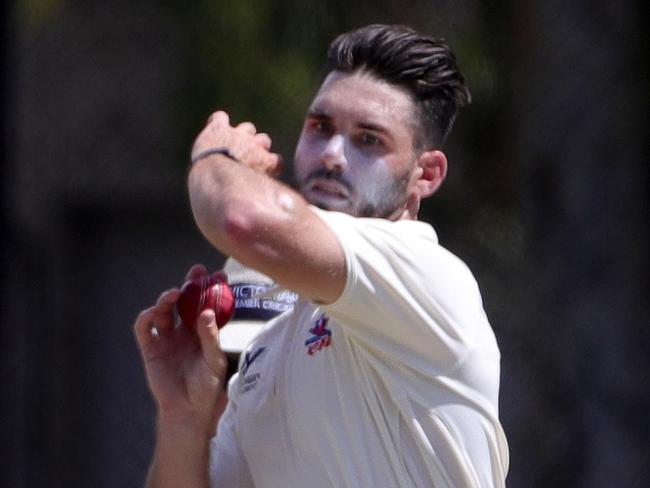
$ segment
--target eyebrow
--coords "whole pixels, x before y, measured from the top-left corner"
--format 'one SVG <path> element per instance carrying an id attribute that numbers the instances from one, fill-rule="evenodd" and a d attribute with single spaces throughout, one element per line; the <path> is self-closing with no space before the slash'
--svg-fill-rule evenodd
<path id="1" fill-rule="evenodd" d="M 307 117 L 310 118 L 323 119 L 327 119 L 331 118 L 327 112 L 323 110 L 319 109 L 312 109 L 314 108 L 308 110 Z"/>
<path id="2" fill-rule="evenodd" d="M 358 128 L 372 131 L 380 133 L 389 136 L 391 135 L 388 129 L 381 125 L 375 123 L 369 122 L 362 122 L 357 124 L 356 124 Z M 332 119 L 331 115 L 325 110 L 317 108 L 308 109 L 307 118 L 323 120 Z"/>
<path id="3" fill-rule="evenodd" d="M 388 129 L 380 125 L 375 124 L 368 122 L 358 124 L 359 128 L 376 132 L 387 135 L 390 135 Z"/>

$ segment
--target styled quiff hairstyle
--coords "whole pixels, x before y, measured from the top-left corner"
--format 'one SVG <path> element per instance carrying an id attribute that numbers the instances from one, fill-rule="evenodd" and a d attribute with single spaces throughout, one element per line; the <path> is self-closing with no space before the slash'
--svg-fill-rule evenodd
<path id="1" fill-rule="evenodd" d="M 465 79 L 457 66 L 455 56 L 443 40 L 421 34 L 407 26 L 399 25 L 381 25 L 375 24 L 342 34 L 333 41 L 328 49 L 326 66 L 327 72 L 336 71 L 351 73 L 358 71 L 368 72 L 383 81 L 405 88 L 412 97 L 418 113 L 420 131 L 416 132 L 415 145 L 421 149 L 440 148 L 451 130 L 459 108 L 470 102 L 471 96 L 465 84 Z"/>

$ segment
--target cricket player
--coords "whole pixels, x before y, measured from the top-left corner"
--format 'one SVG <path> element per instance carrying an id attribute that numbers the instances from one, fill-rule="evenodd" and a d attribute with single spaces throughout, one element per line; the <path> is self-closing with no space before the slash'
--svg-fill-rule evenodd
<path id="1" fill-rule="evenodd" d="M 470 97 L 453 54 L 444 42 L 403 26 L 372 25 L 338 36 L 327 51 L 327 73 L 308 110 L 294 156 L 297 191 L 275 180 L 281 158 L 271 151 L 271 139 L 248 121 L 234 125 L 224 111 L 214 113 L 195 141 L 188 181 L 190 201 L 198 229 L 215 248 L 299 295 L 293 309 L 268 322 L 246 347 L 236 375 L 229 381 L 227 406 L 220 418 L 216 402 L 224 377 L 225 361 L 212 311 L 201 313 L 194 333 L 173 322 L 178 289 L 168 290 L 136 319 L 135 330 L 149 384 L 157 405 L 157 440 L 147 483 L 149 487 L 434 487 L 438 488 L 505 487 L 509 453 L 498 415 L 500 353 L 473 274 L 461 260 L 439 244 L 434 228 L 416 219 L 422 201 L 435 193 L 446 178 L 448 162 L 442 149 L 459 109 Z M 189 271 L 189 278 L 207 273 L 199 264 Z"/>

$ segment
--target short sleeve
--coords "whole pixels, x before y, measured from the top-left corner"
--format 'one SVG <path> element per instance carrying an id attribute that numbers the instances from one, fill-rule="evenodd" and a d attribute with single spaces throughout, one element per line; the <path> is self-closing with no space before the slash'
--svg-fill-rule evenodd
<path id="1" fill-rule="evenodd" d="M 209 476 L 211 488 L 254 488 L 252 477 L 245 457 L 241 449 L 235 427 L 235 412 L 236 408 L 233 402 L 229 402 L 219 422 L 216 436 L 211 439 L 210 444 Z"/>
<path id="2" fill-rule="evenodd" d="M 339 241 L 345 254 L 347 277 L 344 291 L 337 301 L 322 308 L 341 323 L 350 335 L 374 349 L 390 353 L 392 357 L 411 362 L 421 360 L 445 369 L 453 367 L 466 357 L 479 329 L 489 328 L 476 282 L 466 265 L 458 258 L 438 244 L 436 233 L 429 224 L 417 221 L 390 221 L 383 219 L 355 218 L 345 214 L 314 209 L 327 222 Z"/>

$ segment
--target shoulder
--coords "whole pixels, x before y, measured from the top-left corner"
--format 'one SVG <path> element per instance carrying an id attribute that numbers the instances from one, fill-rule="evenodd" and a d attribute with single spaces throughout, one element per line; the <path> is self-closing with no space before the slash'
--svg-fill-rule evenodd
<path id="1" fill-rule="evenodd" d="M 332 226 L 357 226 L 360 228 L 379 229 L 383 229 L 387 231 L 394 231 L 398 229 L 405 231 L 417 233 L 424 235 L 432 236 L 437 240 L 433 227 L 428 223 L 417 220 L 400 220 L 394 221 L 382 218 L 371 218 L 357 217 L 341 212 L 335 211 L 323 210 L 314 206 L 310 206 L 311 210 L 317 214 L 322 219 Z"/>
<path id="2" fill-rule="evenodd" d="M 343 248 L 349 261 L 353 254 L 360 260 L 369 260 L 378 256 L 373 253 L 379 253 L 385 258 L 401 262 L 405 265 L 422 270 L 423 273 L 430 273 L 432 267 L 439 272 L 443 271 L 448 279 L 451 275 L 474 283 L 474 276 L 464 261 L 440 244 L 435 229 L 427 222 L 412 220 L 391 221 L 377 218 L 358 218 L 338 212 L 325 211 L 315 208 L 314 212 L 327 223 Z"/>
<path id="3" fill-rule="evenodd" d="M 314 208 L 314 212 L 327 224 L 344 249 L 354 247 L 371 247 L 380 250 L 416 250 L 427 251 L 438 246 L 438 240 L 436 232 L 430 224 L 421 221 L 407 220 L 394 221 L 378 218 L 358 218 L 340 212 L 326 211 Z"/>

